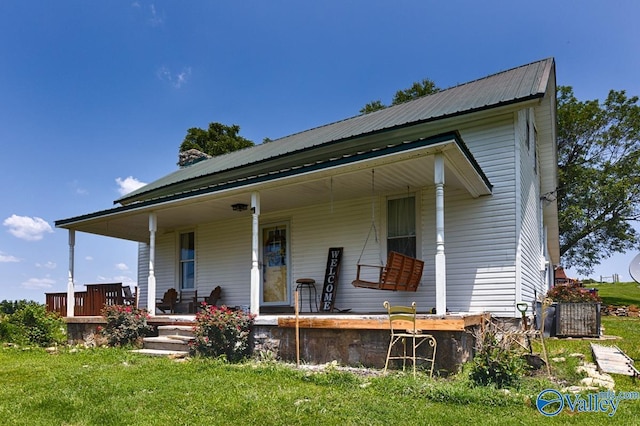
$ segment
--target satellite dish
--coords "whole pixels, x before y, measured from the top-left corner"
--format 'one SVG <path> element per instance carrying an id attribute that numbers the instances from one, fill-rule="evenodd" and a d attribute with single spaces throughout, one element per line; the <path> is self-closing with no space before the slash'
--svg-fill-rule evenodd
<path id="1" fill-rule="evenodd" d="M 630 264 L 629 268 L 629 272 L 632 278 L 633 279 L 638 283 L 640 283 L 640 253 L 633 258 L 633 259 Z"/>

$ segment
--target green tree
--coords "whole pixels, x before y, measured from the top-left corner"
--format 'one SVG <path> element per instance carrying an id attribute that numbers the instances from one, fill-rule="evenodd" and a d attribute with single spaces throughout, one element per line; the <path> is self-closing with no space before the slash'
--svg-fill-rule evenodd
<path id="1" fill-rule="evenodd" d="M 387 106 L 382 103 L 381 100 L 376 100 L 366 104 L 360 111 L 361 114 L 366 114 L 380 110 L 385 109 Z"/>
<path id="2" fill-rule="evenodd" d="M 557 109 L 558 125 L 558 172 L 559 182 L 558 195 L 560 251 L 564 266 L 573 267 L 580 273 L 587 274 L 592 272 L 594 266 L 615 253 L 621 253 L 639 247 L 638 234 L 633 225 L 640 217 L 640 109 L 637 96 L 627 97 L 625 91 L 611 90 L 602 104 L 598 100 L 578 101 L 571 86 L 559 86 L 558 91 Z"/>
<path id="3" fill-rule="evenodd" d="M 211 122 L 206 130 L 199 128 L 192 128 L 188 129 L 187 134 L 180 146 L 180 152 L 184 152 L 191 149 L 195 149 L 211 156 L 217 156 L 249 147 L 254 146 L 253 142 L 239 135 L 240 127 L 237 125 L 228 126 L 217 122 Z"/>
<path id="4" fill-rule="evenodd" d="M 409 88 L 397 91 L 392 100 L 392 105 L 396 105 L 441 91 L 431 79 L 424 79 L 420 82 L 414 82 Z M 365 105 L 360 111 L 361 114 L 366 114 L 386 108 L 387 106 L 383 104 L 381 100 L 375 100 Z"/>
<path id="5" fill-rule="evenodd" d="M 392 101 L 392 105 L 396 105 L 402 103 L 441 91 L 440 90 L 431 79 L 424 79 L 420 82 L 414 82 L 411 87 L 406 89 L 397 91 Z"/>

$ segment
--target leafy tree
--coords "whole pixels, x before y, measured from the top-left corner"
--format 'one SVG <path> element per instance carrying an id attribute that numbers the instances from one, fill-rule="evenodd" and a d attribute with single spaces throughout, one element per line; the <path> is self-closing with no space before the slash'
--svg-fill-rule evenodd
<path id="1" fill-rule="evenodd" d="M 240 127 L 237 125 L 228 126 L 217 122 L 211 122 L 206 130 L 199 128 L 192 128 L 188 129 L 187 134 L 180 146 L 180 152 L 184 152 L 191 149 L 195 149 L 211 156 L 217 156 L 249 147 L 254 146 L 253 142 L 239 135 Z"/>
<path id="2" fill-rule="evenodd" d="M 558 138 L 559 184 L 558 193 L 560 252 L 565 266 L 574 267 L 580 273 L 587 274 L 593 271 L 593 267 L 612 255 L 639 247 L 638 234 L 632 224 L 640 219 L 640 107 L 637 96 L 627 97 L 625 91 L 611 90 L 602 104 L 598 100 L 578 101 L 570 86 L 559 86 L 558 91 L 557 115 L 558 119 Z"/>
<path id="3" fill-rule="evenodd" d="M 2 300 L 0 303 L 0 313 L 2 313 L 10 315 L 23 308 L 27 306 L 31 306 L 32 305 L 36 306 L 40 305 L 36 302 L 31 300 L 21 299 L 23 300 L 8 301 L 10 300 Z"/>
<path id="4" fill-rule="evenodd" d="M 387 106 L 382 103 L 381 100 L 376 100 L 366 104 L 360 111 L 361 114 L 366 114 L 380 110 L 385 109 Z"/>
<path id="5" fill-rule="evenodd" d="M 414 82 L 411 87 L 406 89 L 397 91 L 392 100 L 392 105 L 397 105 L 424 96 L 438 92 L 440 90 L 432 80 L 428 79 L 424 79 L 420 82 Z M 361 114 L 367 114 L 388 107 L 382 103 L 381 100 L 375 100 L 365 105 L 360 111 Z"/>
<path id="6" fill-rule="evenodd" d="M 419 98 L 420 97 L 432 94 L 440 91 L 440 90 L 431 79 L 424 79 L 420 82 L 414 82 L 412 86 L 404 90 L 397 91 L 393 99 L 392 105 L 396 105 L 402 103 Z"/>

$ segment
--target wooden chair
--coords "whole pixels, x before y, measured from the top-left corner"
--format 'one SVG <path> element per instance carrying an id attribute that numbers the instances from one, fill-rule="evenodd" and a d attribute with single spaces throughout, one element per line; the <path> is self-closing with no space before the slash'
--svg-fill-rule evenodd
<path id="1" fill-rule="evenodd" d="M 156 308 L 160 310 L 166 314 L 168 309 L 171 314 L 175 313 L 175 308 L 177 303 L 178 297 L 178 292 L 173 288 L 171 288 L 166 291 L 161 299 L 159 299 L 157 305 L 156 303 Z"/>
<path id="2" fill-rule="evenodd" d="M 393 251 L 389 253 L 386 265 L 370 265 L 358 264 L 356 280 L 352 282 L 352 286 L 363 288 L 398 291 L 416 291 L 420 283 L 425 262 Z M 364 268 L 375 268 L 379 269 L 378 280 L 374 281 L 367 280 L 361 277 Z"/>
<path id="3" fill-rule="evenodd" d="M 416 373 L 416 364 L 417 360 L 421 360 L 426 361 L 429 365 L 429 377 L 432 377 L 435 362 L 437 343 L 434 337 L 429 334 L 422 333 L 422 330 L 416 329 L 416 304 L 414 301 L 411 306 L 391 306 L 389 302 L 385 301 L 383 305 L 388 311 L 390 330 L 390 340 L 385 363 L 384 372 L 386 373 L 390 359 L 402 359 L 403 363 L 403 371 L 405 371 L 406 361 L 411 360 L 413 364 L 413 374 L 415 379 Z M 402 355 L 391 355 L 393 347 L 399 343 L 402 347 Z M 428 342 L 428 348 L 422 348 L 427 352 L 418 356 L 417 351 L 424 342 Z M 407 343 L 411 342 L 411 352 L 407 354 Z"/>
<path id="4" fill-rule="evenodd" d="M 124 286 L 122 288 L 124 296 L 124 304 L 127 305 L 133 306 L 137 306 L 136 293 L 133 293 L 130 286 Z"/>
<path id="5" fill-rule="evenodd" d="M 215 306 L 217 303 L 221 298 L 221 294 L 222 290 L 220 286 L 216 286 L 211 292 L 208 297 L 207 295 L 203 298 L 203 302 L 211 306 Z"/>

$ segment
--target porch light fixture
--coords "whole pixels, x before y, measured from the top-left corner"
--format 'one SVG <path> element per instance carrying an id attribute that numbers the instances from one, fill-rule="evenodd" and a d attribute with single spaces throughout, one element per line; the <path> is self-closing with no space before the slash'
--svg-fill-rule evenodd
<path id="1" fill-rule="evenodd" d="M 248 204 L 240 203 L 235 203 L 237 204 L 232 204 L 231 206 L 234 212 L 235 211 L 243 211 L 247 210 L 248 206 Z"/>

